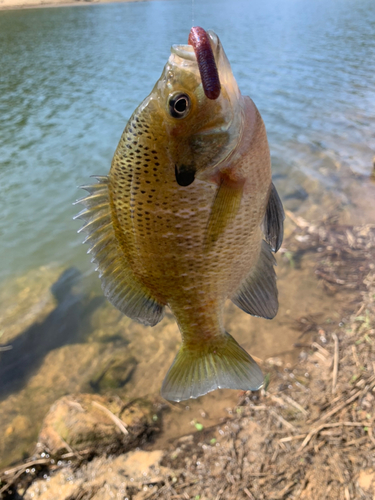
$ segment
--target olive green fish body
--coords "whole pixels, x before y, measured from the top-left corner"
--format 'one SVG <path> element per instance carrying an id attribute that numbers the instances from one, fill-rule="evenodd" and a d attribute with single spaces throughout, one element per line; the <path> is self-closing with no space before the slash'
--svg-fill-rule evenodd
<path id="1" fill-rule="evenodd" d="M 181 400 L 201 395 L 218 387 L 257 389 L 262 383 L 261 372 L 253 360 L 224 329 L 222 311 L 227 297 L 248 313 L 265 317 L 273 317 L 277 310 L 277 292 L 271 250 L 276 251 L 281 244 L 283 215 L 280 201 L 272 184 L 270 157 L 265 128 L 261 117 L 251 99 L 241 96 L 218 38 L 210 33 L 221 82 L 221 96 L 214 100 L 207 99 L 202 88 L 194 54 L 187 46 L 175 47 L 160 79 L 152 92 L 131 116 L 114 156 L 108 178 L 100 178 L 98 187 L 83 201 L 88 209 L 79 215 L 85 219 L 91 251 L 101 276 L 103 289 L 109 300 L 127 315 L 146 324 L 154 325 L 162 318 L 165 305 L 171 308 L 182 334 L 183 344 L 163 384 L 162 394 L 168 399 Z"/>

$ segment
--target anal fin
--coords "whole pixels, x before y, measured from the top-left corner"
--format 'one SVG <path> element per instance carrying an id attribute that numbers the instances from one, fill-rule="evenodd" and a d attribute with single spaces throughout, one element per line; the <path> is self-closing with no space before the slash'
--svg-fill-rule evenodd
<path id="1" fill-rule="evenodd" d="M 88 253 L 92 254 L 92 262 L 96 262 L 104 294 L 113 305 L 130 318 L 149 326 L 155 326 L 164 317 L 164 306 L 158 303 L 149 291 L 134 276 L 116 238 L 112 222 L 108 184 L 109 178 L 102 176 L 97 178 L 98 183 L 81 187 L 89 192 L 88 196 L 75 202 L 82 203 L 86 208 L 79 213 L 75 218 L 83 219 L 85 225 L 79 230 L 88 233 L 84 243 L 89 243 L 90 247 Z"/>
<path id="2" fill-rule="evenodd" d="M 263 375 L 257 364 L 245 350 L 226 332 L 205 344 L 203 348 L 193 349 L 184 343 L 180 349 L 163 382 L 161 393 L 164 398 L 171 401 L 181 401 L 201 396 L 216 389 L 225 388 L 240 390 L 258 390 L 263 384 Z"/>
<path id="3" fill-rule="evenodd" d="M 271 319 L 277 314 L 278 308 L 278 293 L 276 283 L 276 274 L 274 268 L 276 261 L 272 253 L 270 245 L 266 242 L 262 241 L 261 251 L 256 265 L 251 270 L 247 277 L 244 280 L 235 295 L 231 300 L 237 306 L 250 315 Z"/>

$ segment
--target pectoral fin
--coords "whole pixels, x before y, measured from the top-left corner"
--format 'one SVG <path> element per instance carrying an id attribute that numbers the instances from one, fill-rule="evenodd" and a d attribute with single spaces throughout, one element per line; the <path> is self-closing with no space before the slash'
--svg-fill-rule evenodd
<path id="1" fill-rule="evenodd" d="M 241 201 L 243 189 L 243 184 L 239 185 L 240 184 L 233 185 L 224 178 L 220 184 L 212 206 L 206 234 L 205 250 L 209 251 L 220 236 L 234 219 L 239 209 Z"/>
<path id="2" fill-rule="evenodd" d="M 116 238 L 112 222 L 108 187 L 109 181 L 108 177 L 97 177 L 98 183 L 81 187 L 89 192 L 89 196 L 77 201 L 87 207 L 74 218 L 84 219 L 85 224 L 78 232 L 85 231 L 87 236 L 84 242 L 91 244 L 88 253 L 93 255 L 92 262 L 96 262 L 104 294 L 113 305 L 126 315 L 146 325 L 155 326 L 164 316 L 164 307 L 155 300 L 151 294 L 134 276 Z"/>
<path id="3" fill-rule="evenodd" d="M 277 252 L 282 244 L 283 236 L 283 223 L 285 216 L 281 200 L 273 183 L 272 182 L 268 203 L 264 220 L 264 228 L 265 240 L 270 244 L 272 251 Z"/>
<path id="4" fill-rule="evenodd" d="M 278 308 L 278 292 L 276 284 L 276 274 L 274 268 L 276 262 L 268 243 L 262 241 L 261 251 L 256 266 L 251 270 L 249 274 L 244 280 L 232 300 L 233 303 L 250 315 L 271 319 L 277 314 Z"/>

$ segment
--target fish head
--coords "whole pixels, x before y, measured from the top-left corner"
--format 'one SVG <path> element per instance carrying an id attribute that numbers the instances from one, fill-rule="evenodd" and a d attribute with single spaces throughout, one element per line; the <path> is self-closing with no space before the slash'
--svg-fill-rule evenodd
<path id="1" fill-rule="evenodd" d="M 152 98 L 157 101 L 158 113 L 162 115 L 161 120 L 165 135 L 169 157 L 175 166 L 177 182 L 181 185 L 188 185 L 196 178 L 204 179 L 215 171 L 220 163 L 228 157 L 236 147 L 241 137 L 244 119 L 243 114 L 242 97 L 227 58 L 217 35 L 211 31 L 206 32 L 215 61 L 220 84 L 219 97 L 207 98 L 203 84 L 195 50 L 192 45 L 174 45 L 171 49 L 171 54 L 160 78 L 151 94 Z"/>

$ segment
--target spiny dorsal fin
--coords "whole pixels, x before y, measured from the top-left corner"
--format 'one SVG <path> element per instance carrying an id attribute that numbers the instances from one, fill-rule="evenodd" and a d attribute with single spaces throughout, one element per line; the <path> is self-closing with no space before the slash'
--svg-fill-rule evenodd
<path id="1" fill-rule="evenodd" d="M 240 206 L 243 189 L 243 185 L 239 185 L 233 186 L 223 178 L 220 184 L 212 206 L 206 234 L 205 249 L 208 252 L 229 224 L 236 216 Z"/>
<path id="2" fill-rule="evenodd" d="M 240 390 L 258 390 L 263 384 L 263 375 L 257 364 L 245 350 L 225 331 L 222 335 L 218 336 L 205 343 L 204 349 L 192 349 L 183 344 L 167 374 L 163 383 L 161 393 L 164 398 L 171 401 L 181 401 L 201 396 L 219 388 L 226 388 Z"/>
<path id="3" fill-rule="evenodd" d="M 239 289 L 231 300 L 237 306 L 250 315 L 271 319 L 277 314 L 278 308 L 278 292 L 276 284 L 276 274 L 274 268 L 276 262 L 271 250 L 271 248 L 267 242 L 262 241 L 261 251 L 256 266 L 250 272 L 241 285 Z"/>
<path id="4" fill-rule="evenodd" d="M 117 308 L 126 315 L 146 325 L 155 326 L 163 317 L 165 308 L 153 298 L 147 289 L 136 280 L 116 239 L 112 223 L 108 186 L 109 178 L 101 176 L 97 178 L 98 183 L 81 187 L 89 192 L 88 196 L 75 202 L 82 203 L 86 208 L 79 213 L 75 218 L 83 219 L 85 224 L 78 232 L 85 231 L 87 236 L 84 242 L 91 244 L 88 253 L 92 253 L 92 262 L 96 262 L 103 291 L 108 300 Z"/>
<path id="5" fill-rule="evenodd" d="M 283 238 L 283 223 L 285 216 L 281 200 L 273 183 L 271 183 L 271 188 L 264 221 L 264 229 L 265 239 L 270 245 L 273 252 L 277 252 L 282 244 Z"/>

